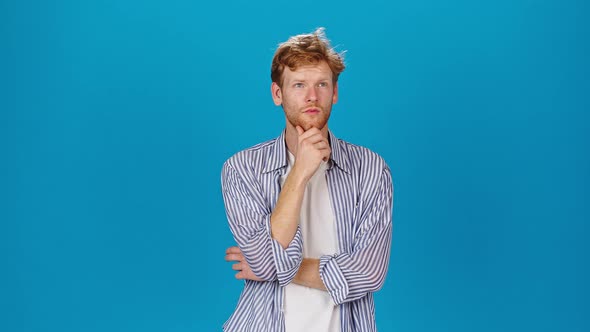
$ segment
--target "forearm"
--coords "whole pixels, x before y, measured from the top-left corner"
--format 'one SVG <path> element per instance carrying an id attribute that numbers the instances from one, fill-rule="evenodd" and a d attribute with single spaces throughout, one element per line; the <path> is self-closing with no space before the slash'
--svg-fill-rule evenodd
<path id="1" fill-rule="evenodd" d="M 301 176 L 293 169 L 287 178 L 284 184 L 276 204 L 275 208 L 270 217 L 271 233 L 272 237 L 280 243 L 283 248 L 287 248 L 289 244 L 293 239 L 295 235 L 299 221 L 301 207 L 307 180 Z"/>
<path id="2" fill-rule="evenodd" d="M 319 259 L 308 258 L 304 258 L 294 279 L 293 278 L 293 283 L 312 288 L 323 290 L 327 290 L 323 282 L 320 277 L 319 268 Z"/>
<path id="3" fill-rule="evenodd" d="M 383 286 L 389 265 L 391 230 L 391 225 L 387 226 L 381 227 L 372 234 L 369 245 L 359 250 L 348 253 L 340 253 L 336 255 L 325 255 L 320 258 L 320 275 L 333 299 L 334 303 L 338 304 L 355 300 L 365 296 L 366 294 L 378 291 Z"/>
<path id="4" fill-rule="evenodd" d="M 273 281 L 278 279 L 281 283 L 289 283 L 296 273 L 302 258 L 301 249 L 302 245 L 300 233 L 298 227 L 292 240 L 289 244 L 289 250 L 282 247 L 280 243 L 272 239 L 270 221 L 272 212 L 269 207 L 260 204 L 263 194 L 245 185 L 241 175 L 232 164 L 232 160 L 228 160 L 222 170 L 222 191 L 228 223 L 233 236 L 247 264 L 256 277 L 266 281 Z"/>

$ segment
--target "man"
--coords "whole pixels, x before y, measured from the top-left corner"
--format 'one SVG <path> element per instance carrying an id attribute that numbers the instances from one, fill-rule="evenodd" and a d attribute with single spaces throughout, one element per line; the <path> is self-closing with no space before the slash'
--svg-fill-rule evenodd
<path id="1" fill-rule="evenodd" d="M 259 144 L 234 155 L 224 164 L 222 172 L 222 191 L 231 231 L 238 246 L 228 248 L 225 259 L 238 262 L 231 267 L 238 272 L 235 277 L 246 281 L 234 313 L 224 325 L 224 331 L 348 332 L 376 331 L 373 293 L 382 287 L 388 268 L 392 226 L 392 182 L 389 168 L 381 157 L 367 149 L 336 138 L 328 128 L 328 120 L 338 97 L 338 76 L 344 69 L 343 56 L 334 51 L 321 28 L 310 34 L 298 35 L 279 45 L 271 65 L 271 91 L 274 104 L 282 106 L 286 120 L 286 128 L 278 138 Z"/>

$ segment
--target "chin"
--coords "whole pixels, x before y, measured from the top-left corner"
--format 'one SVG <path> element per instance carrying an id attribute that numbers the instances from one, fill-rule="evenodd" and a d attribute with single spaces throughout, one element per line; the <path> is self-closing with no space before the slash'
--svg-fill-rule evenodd
<path id="1" fill-rule="evenodd" d="M 327 125 L 327 121 L 297 121 L 291 122 L 289 121 L 291 125 L 295 128 L 299 125 L 305 131 L 306 131 L 312 128 L 316 128 L 320 130 L 324 129 Z"/>
<path id="2" fill-rule="evenodd" d="M 317 124 L 311 123 L 297 123 L 299 124 L 295 124 L 294 127 L 300 126 L 302 128 L 306 131 L 310 129 L 315 127 L 316 128 L 321 129 Z"/>

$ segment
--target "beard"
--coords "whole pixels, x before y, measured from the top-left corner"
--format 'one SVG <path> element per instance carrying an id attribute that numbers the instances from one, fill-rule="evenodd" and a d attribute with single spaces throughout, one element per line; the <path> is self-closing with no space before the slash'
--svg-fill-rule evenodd
<path id="1" fill-rule="evenodd" d="M 301 109 L 295 110 L 291 110 L 287 107 L 283 106 L 283 108 L 288 123 L 295 127 L 299 126 L 305 131 L 315 127 L 321 131 L 326 126 L 328 121 L 331 113 L 332 104 L 327 105 L 327 107 L 323 107 L 318 105 L 308 105 Z M 319 110 L 319 114 L 309 115 L 304 113 L 306 109 L 311 107 L 315 108 Z"/>

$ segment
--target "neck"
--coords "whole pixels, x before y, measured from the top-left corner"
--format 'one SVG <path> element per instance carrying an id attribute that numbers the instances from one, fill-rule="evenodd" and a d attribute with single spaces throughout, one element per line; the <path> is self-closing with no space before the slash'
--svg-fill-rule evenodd
<path id="1" fill-rule="evenodd" d="M 297 130 L 294 126 L 287 122 L 286 129 L 285 137 L 287 148 L 296 158 L 297 155 L 298 138 L 299 136 Z M 326 138 L 328 138 L 328 128 L 327 123 L 321 130 L 322 136 Z"/>

